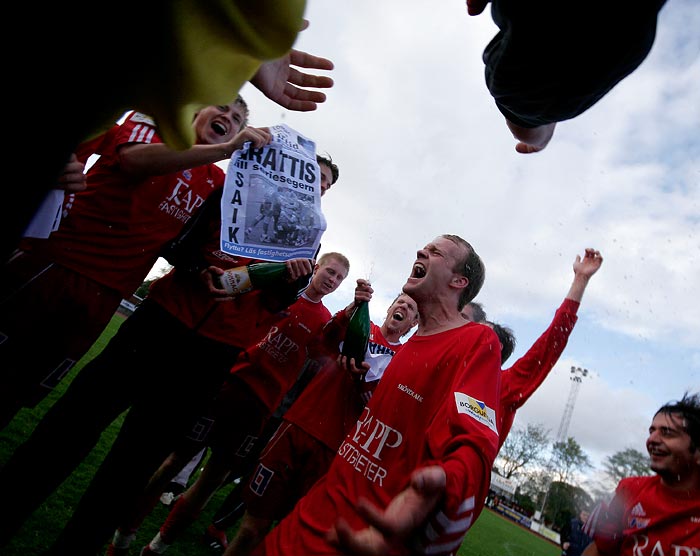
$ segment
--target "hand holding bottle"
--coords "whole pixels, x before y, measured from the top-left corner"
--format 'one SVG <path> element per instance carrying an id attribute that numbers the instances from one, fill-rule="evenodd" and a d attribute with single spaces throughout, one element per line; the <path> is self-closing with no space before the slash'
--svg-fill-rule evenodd
<path id="1" fill-rule="evenodd" d="M 337 363 L 342 367 L 348 370 L 356 381 L 362 381 L 367 372 L 370 368 L 370 364 L 365 361 L 360 362 L 358 367 L 354 359 L 341 354 L 337 357 Z"/>
<path id="2" fill-rule="evenodd" d="M 357 279 L 356 283 L 357 283 L 354 294 L 354 301 L 345 308 L 346 314 L 350 317 L 357 306 L 363 302 L 370 302 L 374 290 L 373 290 L 369 281 L 364 279 Z"/>
<path id="3" fill-rule="evenodd" d="M 355 298 L 352 304 L 346 310 L 350 309 L 352 311 L 341 350 L 341 356 L 344 356 L 346 366 L 352 373 L 352 368 L 359 369 L 364 359 L 369 339 L 370 331 L 370 321 L 368 304 L 371 299 L 373 290 L 369 281 L 362 279 L 358 279 L 355 291 Z M 367 371 L 361 371 L 362 374 Z"/>
<path id="4" fill-rule="evenodd" d="M 218 301 L 229 301 L 233 299 L 223 287 L 220 277 L 225 273 L 224 269 L 214 266 L 210 266 L 201 271 L 200 276 L 210 294 Z"/>
<path id="5" fill-rule="evenodd" d="M 202 272 L 202 278 L 210 293 L 219 300 L 229 300 L 255 289 L 273 288 L 285 284 L 292 284 L 296 281 L 306 276 L 311 277 L 315 265 L 311 259 L 303 259 L 293 259 L 283 262 L 263 262 L 253 263 L 225 270 L 215 266 L 210 266 Z"/>

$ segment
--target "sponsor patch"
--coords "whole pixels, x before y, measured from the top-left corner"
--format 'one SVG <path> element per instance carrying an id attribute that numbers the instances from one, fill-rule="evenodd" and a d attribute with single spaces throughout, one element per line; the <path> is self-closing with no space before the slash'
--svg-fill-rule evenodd
<path id="1" fill-rule="evenodd" d="M 498 434 L 496 423 L 496 415 L 494 410 L 481 401 L 460 392 L 455 392 L 455 400 L 458 413 L 463 413 L 471 417 L 489 428 Z"/>
<path id="2" fill-rule="evenodd" d="M 150 117 L 144 114 L 137 112 L 133 112 L 135 113 L 131 116 L 131 120 L 135 122 L 144 123 L 155 127 L 155 123 L 153 119 Z"/>
<path id="3" fill-rule="evenodd" d="M 650 521 L 650 518 L 637 517 L 633 517 L 629 519 L 629 528 L 635 529 L 639 529 L 647 527 Z"/>

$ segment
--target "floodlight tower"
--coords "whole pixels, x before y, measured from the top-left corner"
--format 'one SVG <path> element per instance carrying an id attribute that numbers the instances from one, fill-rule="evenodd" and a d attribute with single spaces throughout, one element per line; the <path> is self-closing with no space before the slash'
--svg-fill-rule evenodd
<path id="1" fill-rule="evenodd" d="M 572 366 L 570 379 L 572 382 L 568 398 L 558 432 L 557 433 L 557 442 L 564 442 L 567 438 L 568 429 L 576 400 L 583 378 L 588 376 L 588 370 Z"/>
<path id="2" fill-rule="evenodd" d="M 570 373 L 571 386 L 568 398 L 556 437 L 556 442 L 561 443 L 566 441 L 569 426 L 573 412 L 576 400 L 583 378 L 588 376 L 588 369 L 572 366 Z M 548 497 L 551 484 L 551 478 L 547 484 L 545 494 L 540 512 L 540 516 L 543 518 L 546 504 Z M 553 454 L 547 466 L 551 474 Z"/>

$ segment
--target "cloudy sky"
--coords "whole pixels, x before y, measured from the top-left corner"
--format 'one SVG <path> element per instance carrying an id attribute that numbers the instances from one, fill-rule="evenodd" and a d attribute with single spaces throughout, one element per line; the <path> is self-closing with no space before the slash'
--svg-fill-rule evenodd
<path id="1" fill-rule="evenodd" d="M 340 180 L 322 201 L 328 224 L 321 251 L 338 250 L 351 260 L 350 277 L 326 303 L 333 312 L 351 301 L 355 278 L 370 278 L 376 292 L 370 310 L 378 324 L 408 275 L 416 250 L 441 233 L 455 233 L 471 241 L 487 265 L 487 279 L 479 298 L 491 319 L 513 328 L 518 344 L 509 364 L 522 355 L 547 326 L 573 279 L 572 262 L 587 246 L 601 250 L 605 264 L 588 286 L 572 338 L 554 372 L 518 415 L 515 426 L 541 422 L 556 436 L 571 388 L 570 370 L 573 365 L 591 371 L 581 385 L 568 431 L 596 463 L 627 446 L 643 451 L 647 428 L 656 408 L 689 390 L 700 391 L 700 37 L 700 11 L 695 0 L 670 0 L 661 12 L 656 42 L 647 60 L 600 102 L 578 118 L 560 124 L 550 145 L 541 154 L 520 155 L 484 84 L 481 52 L 496 30 L 488 12 L 468 18 L 463 0 L 402 0 L 335 2 L 308 0 L 307 15 L 311 26 L 299 35 L 296 47 L 334 60 L 334 87 L 316 113 L 286 112 L 248 85 L 241 91 L 251 108 L 251 125 L 262 126 L 284 123 L 316 141 L 320 153 L 330 153 L 340 169 Z"/>

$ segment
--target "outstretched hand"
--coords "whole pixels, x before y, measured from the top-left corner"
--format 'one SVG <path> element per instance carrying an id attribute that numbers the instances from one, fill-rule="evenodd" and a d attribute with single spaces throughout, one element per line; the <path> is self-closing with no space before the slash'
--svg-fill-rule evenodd
<path id="1" fill-rule="evenodd" d="M 582 259 L 578 254 L 573 265 L 574 274 L 589 278 L 592 276 L 598 271 L 602 264 L 603 258 L 599 251 L 590 248 L 586 248 Z"/>
<path id="2" fill-rule="evenodd" d="M 250 79 L 250 83 L 260 90 L 264 95 L 281 106 L 290 110 L 299 111 L 311 111 L 316 110 L 318 104 L 326 101 L 326 95 L 319 91 L 310 90 L 307 88 L 329 88 L 333 86 L 333 80 L 329 77 L 310 74 L 298 70 L 291 66 L 309 69 L 330 70 L 334 67 L 332 61 L 293 48 L 289 53 L 281 58 L 264 63 L 260 67 L 254 76 Z M 308 27 L 308 21 L 304 20 L 303 30 Z"/>
<path id="3" fill-rule="evenodd" d="M 377 508 L 366 500 L 362 499 L 358 500 L 358 511 L 370 526 L 358 531 L 353 531 L 345 520 L 339 519 L 328 534 L 328 540 L 345 552 L 358 555 L 377 556 L 387 555 L 395 547 L 408 547 L 414 550 L 418 549 L 417 535 L 428 517 L 443 496 L 446 485 L 446 476 L 443 468 L 439 466 L 428 466 L 413 472 L 409 486 L 395 497 L 383 511 Z"/>

